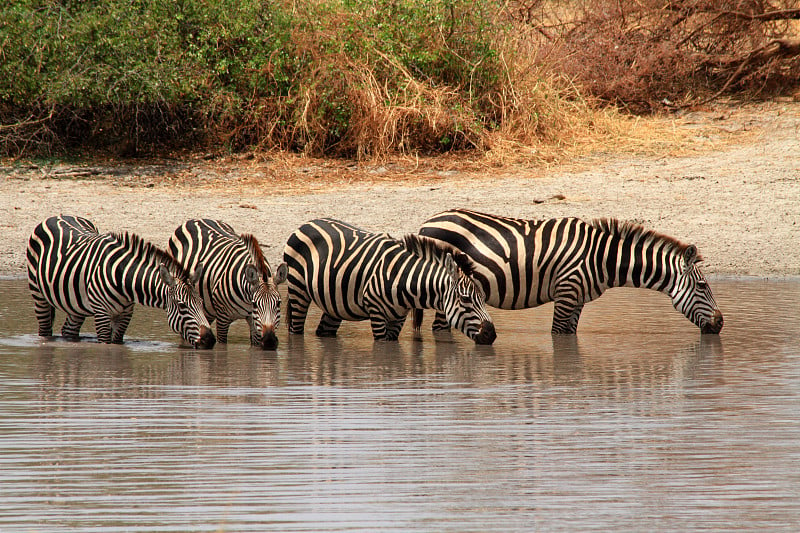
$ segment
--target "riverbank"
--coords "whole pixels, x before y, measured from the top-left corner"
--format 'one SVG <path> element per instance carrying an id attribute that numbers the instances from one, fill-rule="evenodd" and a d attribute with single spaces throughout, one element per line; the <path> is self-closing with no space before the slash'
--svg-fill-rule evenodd
<path id="1" fill-rule="evenodd" d="M 66 213 L 89 217 L 102 231 L 130 230 L 164 247 L 173 230 L 188 218 L 202 217 L 223 219 L 240 232 L 255 233 L 271 263 L 279 262 L 286 237 L 300 224 L 315 217 L 332 217 L 397 236 L 415 231 L 426 218 L 448 208 L 463 207 L 516 217 L 541 218 L 562 216 L 611 217 L 637 221 L 645 226 L 697 245 L 705 260 L 703 270 L 710 275 L 743 275 L 779 277 L 800 275 L 800 102 L 781 102 L 743 108 L 718 109 L 684 116 L 675 127 L 697 130 L 697 142 L 714 141 L 715 130 L 734 139 L 708 149 L 686 150 L 680 155 L 618 155 L 611 150 L 562 166 L 543 169 L 504 172 L 444 170 L 411 173 L 375 163 L 359 170 L 364 179 L 351 179 L 342 167 L 311 166 L 295 169 L 299 180 L 275 180 L 268 164 L 235 159 L 211 165 L 201 159 L 154 164 L 74 165 L 8 165 L 0 168 L 0 229 L 0 276 L 23 277 L 25 273 L 25 249 L 30 231 L 40 221 L 53 214 Z"/>

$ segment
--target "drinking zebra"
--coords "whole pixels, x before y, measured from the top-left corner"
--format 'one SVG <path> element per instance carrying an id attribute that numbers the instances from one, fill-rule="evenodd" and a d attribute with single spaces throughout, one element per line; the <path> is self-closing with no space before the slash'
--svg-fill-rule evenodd
<path id="1" fill-rule="evenodd" d="M 649 288 L 669 295 L 675 308 L 706 333 L 718 333 L 723 325 L 723 318 L 706 280 L 697 265 L 701 259 L 694 245 L 688 245 L 635 224 L 605 218 L 587 222 L 574 218 L 558 218 L 543 220 L 527 220 L 496 216 L 467 210 L 457 209 L 435 215 L 421 226 L 420 234 L 455 247 L 469 255 L 475 264 L 475 278 L 483 287 L 488 305 L 505 309 L 523 309 L 554 301 L 552 333 L 575 334 L 584 304 L 599 297 L 607 288 L 625 286 Z M 433 325 L 437 328 L 444 326 L 439 316 Z"/>
<path id="2" fill-rule="evenodd" d="M 198 266 L 195 276 L 190 279 L 188 272 L 170 255 L 135 235 L 127 233 L 100 234 L 93 223 L 83 218 L 63 215 L 49 218 L 37 225 L 29 239 L 27 254 L 29 288 L 33 297 L 40 336 L 51 337 L 56 308 L 68 314 L 61 331 L 64 337 L 75 341 L 87 316 L 94 316 L 98 342 L 121 344 L 132 316 L 135 303 L 165 309 L 170 327 L 195 347 L 212 348 L 216 340 L 204 314 L 199 296 L 192 286 L 203 267 Z"/>
<path id="3" fill-rule="evenodd" d="M 284 251 L 284 259 L 288 266 L 288 293 L 287 320 L 290 333 L 302 335 L 309 306 L 312 301 L 322 309 L 323 315 L 316 332 L 317 336 L 335 336 L 342 320 L 370 320 L 375 340 L 397 340 L 408 312 L 415 308 L 433 308 L 440 312 L 449 325 L 458 329 L 478 344 L 491 344 L 496 336 L 493 323 L 486 311 L 481 289 L 472 281 L 470 260 L 463 254 L 415 235 L 408 235 L 401 243 L 386 234 L 370 233 L 340 221 L 329 219 L 317 219 L 303 225 L 290 236 Z"/>
<path id="4" fill-rule="evenodd" d="M 220 343 L 226 343 L 230 324 L 239 319 L 246 319 L 249 325 L 251 345 L 273 350 L 277 348 L 278 340 L 275 331 L 279 324 L 281 299 L 276 286 L 286 280 L 286 263 L 280 264 L 273 275 L 256 238 L 248 234 L 238 235 L 231 226 L 223 222 L 209 219 L 194 219 L 188 221 L 176 229 L 169 242 L 169 251 L 189 270 L 198 264 L 205 265 L 199 281 L 199 290 L 207 317 L 212 322 L 216 320 L 217 338 Z"/>

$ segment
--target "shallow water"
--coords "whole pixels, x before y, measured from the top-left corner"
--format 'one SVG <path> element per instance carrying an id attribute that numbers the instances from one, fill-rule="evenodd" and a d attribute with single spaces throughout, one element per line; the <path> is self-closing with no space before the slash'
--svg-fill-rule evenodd
<path id="1" fill-rule="evenodd" d="M 339 338 L 289 337 L 282 327 L 277 353 L 249 348 L 245 323 L 234 324 L 230 344 L 202 352 L 181 348 L 159 311 L 137 308 L 124 346 L 105 346 L 92 342 L 93 324 L 87 321 L 82 342 L 40 341 L 25 282 L 0 280 L 0 531 L 404 531 L 639 530 L 758 529 L 796 531 L 800 521 L 800 281 L 712 281 L 726 324 L 720 336 L 703 336 L 657 292 L 614 289 L 585 308 L 577 337 L 553 338 L 549 333 L 551 305 L 525 312 L 494 312 L 499 336 L 493 347 L 475 346 L 458 333 L 415 336 L 406 327 L 398 343 L 373 343 L 366 324 L 343 323 Z"/>

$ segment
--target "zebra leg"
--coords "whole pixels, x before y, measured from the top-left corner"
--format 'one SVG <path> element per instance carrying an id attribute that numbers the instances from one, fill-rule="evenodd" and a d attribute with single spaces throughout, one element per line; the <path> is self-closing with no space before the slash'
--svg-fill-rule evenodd
<path id="1" fill-rule="evenodd" d="M 319 325 L 316 330 L 316 335 L 319 337 L 335 337 L 342 320 L 331 316 L 326 313 L 322 315 Z"/>
<path id="2" fill-rule="evenodd" d="M 303 334 L 305 322 L 310 304 L 310 299 L 300 298 L 296 293 L 290 292 L 287 305 L 287 325 L 290 334 Z"/>
<path id="3" fill-rule="evenodd" d="M 386 322 L 386 332 L 383 340 L 392 341 L 398 340 L 399 336 L 404 324 L 406 317 L 401 318 L 396 320 L 390 320 Z"/>
<path id="4" fill-rule="evenodd" d="M 412 309 L 412 318 L 413 328 L 416 333 L 420 331 L 424 315 L 424 309 Z"/>
<path id="5" fill-rule="evenodd" d="M 373 308 L 369 312 L 372 332 L 374 340 L 393 341 L 397 341 L 401 329 L 405 321 L 405 316 L 398 318 L 388 318 L 381 310 Z"/>
<path id="6" fill-rule="evenodd" d="M 111 320 L 112 336 L 111 342 L 114 344 L 122 344 L 124 335 L 132 318 L 133 312 L 133 304 L 131 306 L 115 317 Z"/>
<path id="7" fill-rule="evenodd" d="M 451 327 L 444 313 L 437 311 L 432 325 L 432 331 L 450 331 Z"/>
<path id="8" fill-rule="evenodd" d="M 40 293 L 32 293 L 34 301 L 34 309 L 38 324 L 38 335 L 44 337 L 52 337 L 53 322 L 55 315 L 55 308 L 46 301 Z"/>
<path id="9" fill-rule="evenodd" d="M 380 314 L 374 313 L 370 313 L 370 322 L 374 340 L 386 340 L 387 328 L 387 322 L 384 316 Z"/>
<path id="10" fill-rule="evenodd" d="M 576 333 L 579 320 L 584 304 L 575 302 L 573 299 L 555 299 L 553 320 L 551 334 L 574 334 Z"/>
<path id="11" fill-rule="evenodd" d="M 259 333 L 256 329 L 255 324 L 253 320 L 251 315 L 249 315 L 245 318 L 248 324 L 250 333 L 250 342 L 251 346 L 259 346 L 260 344 L 261 337 Z M 218 342 L 219 340 L 219 334 L 218 336 Z"/>
<path id="12" fill-rule="evenodd" d="M 217 343 L 227 344 L 227 338 L 229 330 L 232 321 L 226 318 L 222 317 L 217 317 Z M 251 319 L 248 316 L 247 320 L 250 325 L 251 341 L 252 345 L 252 341 L 254 330 Z"/>
<path id="13" fill-rule="evenodd" d="M 113 331 L 111 323 L 111 316 L 106 313 L 95 313 L 95 325 L 98 343 L 110 344 L 112 340 L 112 335 Z"/>
<path id="14" fill-rule="evenodd" d="M 80 330 L 85 320 L 86 316 L 68 315 L 67 316 L 61 330 L 62 337 L 67 340 L 74 341 L 79 340 L 79 336 Z"/>

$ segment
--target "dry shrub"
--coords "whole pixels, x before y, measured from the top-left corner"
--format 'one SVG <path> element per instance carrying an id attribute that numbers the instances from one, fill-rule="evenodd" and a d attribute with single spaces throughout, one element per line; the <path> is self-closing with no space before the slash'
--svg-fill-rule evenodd
<path id="1" fill-rule="evenodd" d="M 40 106 L 22 110 L 7 106 L 0 106 L 0 154 L 17 154 L 33 152 L 37 147 L 56 147 L 60 144 L 58 136 L 52 129 L 51 125 L 56 111 L 52 105 L 49 109 L 44 109 Z"/>
<path id="2" fill-rule="evenodd" d="M 331 52 L 318 45 L 330 35 L 296 34 L 295 45 L 308 59 L 309 71 L 301 72 L 296 85 L 303 89 L 297 94 L 281 99 L 254 98 L 244 103 L 226 98 L 212 105 L 217 137 L 234 149 L 253 148 L 303 153 L 311 157 L 337 156 L 359 159 L 383 159 L 388 157 L 460 153 L 463 165 L 498 166 L 523 162 L 528 164 L 554 161 L 563 155 L 602 147 L 602 143 L 623 135 L 632 145 L 642 142 L 626 120 L 613 109 L 598 107 L 596 99 L 585 97 L 577 85 L 561 72 L 557 57 L 548 57 L 541 51 L 528 26 L 516 25 L 498 36 L 494 43 L 499 74 L 490 88 L 478 94 L 413 73 L 394 57 L 373 49 L 374 55 L 355 58 L 351 55 Z M 347 21 L 340 18 L 330 25 L 344 25 Z"/>
<path id="3" fill-rule="evenodd" d="M 511 2 L 510 14 L 537 30 L 541 49 L 558 58 L 563 70 L 591 94 L 606 102 L 624 107 L 634 112 L 647 112 L 661 108 L 695 104 L 726 94 L 765 95 L 794 90 L 800 80 L 800 42 L 797 23 L 800 11 L 794 0 L 697 0 L 620 2 L 608 0 L 593 2 L 578 0 L 567 5 L 540 0 Z"/>
<path id="4" fill-rule="evenodd" d="M 459 92 L 450 87 L 437 87 L 429 82 L 418 80 L 404 67 L 385 55 L 381 58 L 397 73 L 391 88 L 389 82 L 378 80 L 369 65 L 355 65 L 350 69 L 346 91 L 351 110 L 348 129 L 341 142 L 341 149 L 346 153 L 355 153 L 358 158 L 379 155 L 414 152 L 435 153 L 447 149 L 482 148 L 482 140 L 478 120 L 469 104 Z"/>
<path id="5" fill-rule="evenodd" d="M 500 165 L 521 162 L 551 162 L 566 154 L 584 148 L 599 138 L 607 138 L 620 125 L 620 116 L 612 109 L 602 109 L 593 98 L 587 98 L 571 80 L 561 72 L 560 66 L 540 49 L 530 27 L 520 24 L 498 44 L 503 71 L 502 81 L 495 92 L 487 96 L 485 107 L 490 107 L 497 127 L 485 129 L 483 144 L 485 148 L 484 158 L 489 164 Z"/>

